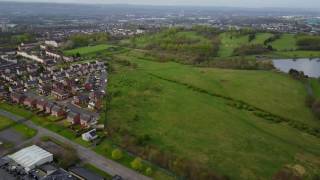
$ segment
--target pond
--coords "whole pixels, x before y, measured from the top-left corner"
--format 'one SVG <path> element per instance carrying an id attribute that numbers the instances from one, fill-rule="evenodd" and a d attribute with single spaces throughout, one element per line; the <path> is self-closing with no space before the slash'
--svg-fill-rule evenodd
<path id="1" fill-rule="evenodd" d="M 301 59 L 295 59 L 297 60 L 289 59 L 277 59 L 273 60 L 273 63 L 276 68 L 283 72 L 284 72 L 288 73 L 290 69 L 294 69 L 299 71 L 303 71 L 305 75 L 307 75 L 310 77 L 316 77 L 314 78 L 320 77 L 320 59 L 313 59 L 311 60 L 307 58 L 303 58 Z"/>

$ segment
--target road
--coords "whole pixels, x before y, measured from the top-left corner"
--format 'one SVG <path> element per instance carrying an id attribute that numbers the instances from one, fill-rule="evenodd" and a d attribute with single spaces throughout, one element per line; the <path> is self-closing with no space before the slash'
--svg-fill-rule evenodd
<path id="1" fill-rule="evenodd" d="M 89 163 L 106 172 L 111 175 L 119 175 L 128 180 L 151 180 L 151 178 L 147 177 L 124 166 L 114 161 L 107 159 L 104 157 L 96 153 L 90 149 L 82 146 L 66 138 L 47 129 L 41 127 L 33 123 L 32 121 L 24 119 L 24 118 L 11 113 L 0 109 L 0 115 L 4 116 L 13 120 L 24 124 L 38 131 L 37 135 L 28 141 L 29 142 L 33 142 L 37 140 L 39 140 L 40 137 L 45 136 L 49 136 L 54 138 L 63 143 L 71 145 L 74 149 L 76 149 L 80 159 L 85 162 Z"/>

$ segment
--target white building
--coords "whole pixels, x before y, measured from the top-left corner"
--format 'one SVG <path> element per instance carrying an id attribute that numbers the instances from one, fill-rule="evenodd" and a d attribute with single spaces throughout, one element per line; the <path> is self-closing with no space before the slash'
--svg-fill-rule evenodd
<path id="1" fill-rule="evenodd" d="M 85 141 L 91 141 L 97 138 L 98 137 L 96 131 L 96 129 L 94 129 L 92 130 L 87 132 L 83 134 L 82 135 L 82 139 Z"/>
<path id="2" fill-rule="evenodd" d="M 35 145 L 34 145 L 27 147 L 13 154 L 8 156 L 11 159 L 15 162 L 23 167 L 24 167 L 25 171 L 28 172 L 33 169 L 37 166 L 40 166 L 46 163 L 52 162 L 53 160 L 53 154 L 50 153 L 39 147 Z"/>
<path id="3" fill-rule="evenodd" d="M 17 55 L 30 59 L 40 63 L 44 63 L 44 59 L 37 57 L 39 56 L 33 55 L 29 55 L 28 53 L 21 51 L 17 51 Z"/>
<path id="4" fill-rule="evenodd" d="M 45 43 L 46 45 L 51 46 L 57 48 L 62 45 L 61 44 L 61 43 L 58 42 L 53 40 L 46 40 Z"/>

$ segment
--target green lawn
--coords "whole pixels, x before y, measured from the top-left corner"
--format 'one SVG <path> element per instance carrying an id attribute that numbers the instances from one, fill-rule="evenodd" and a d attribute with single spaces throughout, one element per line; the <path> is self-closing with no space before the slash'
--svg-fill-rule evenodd
<path id="1" fill-rule="evenodd" d="M 221 35 L 220 33 L 220 37 L 221 43 L 219 53 L 218 53 L 220 57 L 225 57 L 232 56 L 234 49 L 238 47 L 247 43 L 248 43 L 248 35 L 244 36 L 240 36 L 234 35 L 230 33 L 222 33 Z"/>
<path id="2" fill-rule="evenodd" d="M 65 51 L 64 54 L 69 56 L 74 55 L 76 55 L 78 53 L 82 56 L 92 54 L 106 50 L 111 47 L 112 47 L 111 45 L 103 44 L 99 45 L 93 46 L 83 47 L 82 47 L 70 50 Z"/>
<path id="3" fill-rule="evenodd" d="M 285 51 L 296 50 L 297 46 L 296 45 L 296 39 L 295 35 L 291 34 L 284 34 L 279 38 L 281 39 L 276 40 L 273 42 L 271 44 L 273 48 L 279 51 Z"/>
<path id="4" fill-rule="evenodd" d="M 265 40 L 266 40 L 274 35 L 271 33 L 258 33 L 257 32 L 256 37 L 253 41 L 250 42 L 253 44 L 264 44 Z"/>
<path id="5" fill-rule="evenodd" d="M 130 54 L 117 56 L 122 59 L 126 59 L 136 64 L 137 68 L 114 65 L 115 73 L 111 75 L 109 91 L 114 94 L 110 106 L 110 111 L 108 115 L 108 122 L 110 126 L 119 126 L 136 135 L 143 135 L 148 134 L 151 138 L 151 144 L 180 156 L 202 162 L 210 167 L 216 172 L 227 175 L 233 179 L 270 179 L 281 167 L 298 164 L 304 167 L 307 172 L 305 176 L 312 174 L 319 173 L 320 169 L 316 161 L 320 156 L 320 139 L 304 133 L 283 124 L 275 124 L 259 118 L 247 112 L 228 106 L 224 99 L 213 96 L 188 88 L 185 83 L 215 93 L 241 100 L 266 110 L 307 124 L 313 127 L 320 127 L 319 121 L 315 119 L 309 109 L 305 107 L 304 100 L 306 93 L 303 85 L 285 75 L 272 72 L 258 71 L 243 71 L 203 68 L 199 68 L 173 63 L 159 63 L 136 58 Z M 170 81 L 164 79 L 175 80 Z"/>

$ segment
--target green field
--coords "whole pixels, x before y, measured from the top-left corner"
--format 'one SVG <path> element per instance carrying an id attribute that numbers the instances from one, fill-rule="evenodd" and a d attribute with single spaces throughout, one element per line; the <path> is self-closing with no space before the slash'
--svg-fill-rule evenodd
<path id="1" fill-rule="evenodd" d="M 221 46 L 220 44 L 219 56 L 221 57 L 225 57 L 232 56 L 232 54 L 235 48 L 236 48 L 247 43 L 248 43 L 248 35 L 242 36 L 237 36 L 233 35 L 230 33 L 222 33 L 221 35 L 220 33 Z"/>
<path id="2" fill-rule="evenodd" d="M 311 79 L 310 81 L 312 89 L 314 94 L 317 99 L 320 99 L 320 83 L 319 79 Z"/>
<path id="3" fill-rule="evenodd" d="M 265 40 L 266 40 L 274 35 L 270 33 L 257 33 L 255 39 L 252 41 L 250 42 L 253 44 L 264 44 Z"/>
<path id="4" fill-rule="evenodd" d="M 271 43 L 271 44 L 273 48 L 279 51 L 285 51 L 296 50 L 297 46 L 296 45 L 296 39 L 295 35 L 291 34 L 284 34 L 279 38 L 281 39 L 278 39 Z"/>
<path id="5" fill-rule="evenodd" d="M 92 46 L 76 48 L 77 49 L 68 50 L 64 51 L 64 54 L 68 56 L 75 55 L 78 53 L 82 56 L 91 54 L 95 54 L 95 53 L 103 51 L 111 47 L 113 46 L 111 46 L 106 44 L 102 44 L 100 45 Z"/>
<path id="6" fill-rule="evenodd" d="M 298 121 L 303 122 L 312 127 L 319 128 L 320 124 L 304 104 L 304 99 L 306 94 L 303 84 L 290 78 L 285 75 L 272 72 L 260 71 L 246 71 L 199 68 L 173 63 L 159 63 L 136 57 L 136 54 L 127 54 L 117 56 L 123 60 L 128 60 L 138 67 L 123 66 L 119 64 L 114 65 L 115 73 L 111 76 L 109 90 L 114 95 L 111 102 L 108 117 L 109 126 L 116 126 L 138 135 L 148 134 L 152 139 L 150 143 L 180 156 L 204 163 L 219 173 L 227 175 L 233 179 L 269 179 L 284 166 L 300 164 L 306 171 L 304 177 L 319 173 L 320 142 L 319 138 L 314 137 L 281 123 L 275 124 L 254 116 L 250 113 L 228 106 L 224 99 L 189 88 L 196 87 L 218 94 L 241 100 L 267 111 Z"/>

